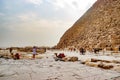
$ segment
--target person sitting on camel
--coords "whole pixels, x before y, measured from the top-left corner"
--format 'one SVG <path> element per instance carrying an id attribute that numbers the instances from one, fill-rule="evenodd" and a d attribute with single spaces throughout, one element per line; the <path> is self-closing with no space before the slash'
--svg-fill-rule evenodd
<path id="1" fill-rule="evenodd" d="M 55 55 L 54 59 L 56 60 L 54 61 L 63 60 L 61 59 L 65 57 L 64 53 L 60 53 L 59 56 L 57 53 L 54 53 Z"/>

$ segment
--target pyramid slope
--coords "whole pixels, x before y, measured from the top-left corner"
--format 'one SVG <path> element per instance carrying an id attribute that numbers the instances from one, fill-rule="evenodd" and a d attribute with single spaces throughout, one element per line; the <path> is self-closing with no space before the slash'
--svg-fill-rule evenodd
<path id="1" fill-rule="evenodd" d="M 71 28 L 67 30 L 63 36 L 61 37 L 60 41 L 57 45 L 57 48 L 65 48 L 71 46 L 80 47 L 84 47 L 90 49 L 95 47 L 100 48 L 110 47 L 113 48 L 120 46 L 120 0 L 98 0 L 82 17 L 77 21 L 76 22 Z"/>

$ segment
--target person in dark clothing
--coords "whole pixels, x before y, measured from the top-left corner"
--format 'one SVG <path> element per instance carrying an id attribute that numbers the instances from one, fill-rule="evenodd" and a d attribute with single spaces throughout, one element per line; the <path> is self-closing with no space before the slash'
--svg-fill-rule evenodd
<path id="1" fill-rule="evenodd" d="M 12 48 L 11 49 L 10 47 L 9 52 L 12 53 Z"/>
<path id="2" fill-rule="evenodd" d="M 13 49 L 11 48 L 9 48 L 9 52 L 10 52 L 12 58 L 14 58 L 14 54 L 12 52 Z"/>
<path id="3" fill-rule="evenodd" d="M 119 47 L 119 52 L 120 50 L 120 45 Z"/>
<path id="4" fill-rule="evenodd" d="M 80 48 L 80 52 L 83 56 L 85 52 L 86 51 L 82 48 Z"/>
<path id="5" fill-rule="evenodd" d="M 98 54 L 100 50 L 101 50 L 103 49 L 95 48 L 93 49 L 95 54 Z"/>
<path id="6" fill-rule="evenodd" d="M 97 54 L 97 50 L 95 48 L 93 49 L 95 54 Z"/>
<path id="7" fill-rule="evenodd" d="M 19 53 L 17 53 L 14 55 L 15 59 L 14 57 L 15 60 L 20 59 L 20 57 Z"/>

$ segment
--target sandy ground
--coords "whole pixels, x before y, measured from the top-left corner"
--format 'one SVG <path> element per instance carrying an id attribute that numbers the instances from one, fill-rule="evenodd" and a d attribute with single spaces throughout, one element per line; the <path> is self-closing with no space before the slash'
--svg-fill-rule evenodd
<path id="1" fill-rule="evenodd" d="M 8 59 L 0 59 L 0 80 L 120 80 L 120 72 L 119 72 L 112 70 L 107 70 L 99 68 L 94 67 L 90 67 L 82 64 L 81 63 L 80 61 L 74 62 L 69 62 L 55 61 L 53 58 L 53 53 L 55 53 L 55 51 L 50 51 L 45 54 L 41 55 L 41 56 L 45 56 L 41 59 L 37 59 L 33 60 L 29 59 L 16 60 Z M 85 55 L 79 55 L 80 56 L 79 59 L 83 60 L 92 57 L 97 57 L 99 56 Z M 110 57 L 102 56 L 98 58 L 111 59 L 109 60 L 114 59 L 114 57 L 108 58 Z M 75 54 L 70 53 L 68 53 L 72 56 Z M 79 56 L 76 53 L 75 56 Z M 120 59 L 120 58 L 118 58 L 116 59 Z"/>

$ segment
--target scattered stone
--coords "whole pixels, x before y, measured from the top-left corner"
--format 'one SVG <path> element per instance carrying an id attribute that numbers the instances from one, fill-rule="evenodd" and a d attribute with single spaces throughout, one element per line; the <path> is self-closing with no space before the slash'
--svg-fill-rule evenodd
<path id="1" fill-rule="evenodd" d="M 91 61 L 92 62 L 96 62 L 100 61 L 101 62 L 111 63 L 113 62 L 108 60 L 104 60 L 96 59 L 92 58 Z"/>
<path id="2" fill-rule="evenodd" d="M 86 62 L 85 64 L 92 67 L 98 67 L 98 63 L 90 62 Z"/>
<path id="3" fill-rule="evenodd" d="M 116 60 L 111 61 L 114 63 L 118 63 L 119 65 L 120 61 Z"/>
<path id="4" fill-rule="evenodd" d="M 103 64 L 99 64 L 98 67 L 105 69 L 110 69 L 114 67 L 113 65 L 109 65 Z"/>
<path id="5" fill-rule="evenodd" d="M 120 72 L 120 66 L 115 66 L 113 70 L 118 71 L 116 72 Z"/>
<path id="6" fill-rule="evenodd" d="M 91 62 L 97 62 L 102 60 L 91 58 Z"/>
<path id="7" fill-rule="evenodd" d="M 0 77 L 4 77 L 5 75 L 4 74 L 0 74 Z"/>
<path id="8" fill-rule="evenodd" d="M 49 67 L 53 67 L 53 65 L 49 65 Z"/>
<path id="9" fill-rule="evenodd" d="M 78 61 L 78 57 L 69 57 L 71 58 L 67 61 L 72 61 L 73 62 Z"/>
<path id="10" fill-rule="evenodd" d="M 66 61 L 65 62 L 69 60 L 67 59 L 69 58 L 66 57 L 62 58 L 62 61 Z"/>

